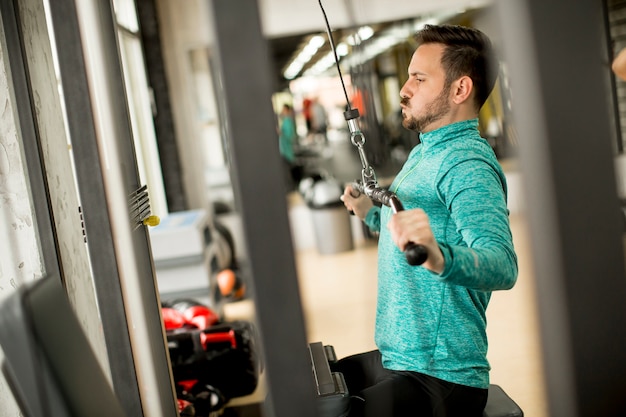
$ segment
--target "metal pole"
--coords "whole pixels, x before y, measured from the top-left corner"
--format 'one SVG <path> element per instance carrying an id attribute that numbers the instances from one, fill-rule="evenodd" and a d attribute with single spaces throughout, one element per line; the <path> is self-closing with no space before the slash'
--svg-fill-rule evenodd
<path id="1" fill-rule="evenodd" d="M 272 91 L 268 47 L 261 30 L 257 0 L 211 0 L 210 7 L 215 37 L 219 84 L 222 90 L 217 92 L 230 151 L 231 176 L 244 228 L 254 289 L 256 312 L 262 340 L 269 384 L 269 396 L 266 406 L 267 416 L 288 417 L 311 417 L 317 415 L 311 366 L 308 360 L 308 352 L 286 205 L 286 188 L 283 182 L 276 130 L 276 121 L 271 102 Z"/>
<path id="2" fill-rule="evenodd" d="M 502 0 L 496 2 L 501 26 L 503 52 L 509 73 L 512 93 L 514 122 L 520 137 L 519 157 L 524 178 L 537 286 L 544 360 L 550 411 L 552 417 L 617 416 L 626 414 L 626 398 L 623 393 L 626 377 L 626 308 L 626 285 L 622 237 L 623 217 L 618 201 L 611 142 L 610 99 L 607 45 L 601 1 L 533 0 Z"/>

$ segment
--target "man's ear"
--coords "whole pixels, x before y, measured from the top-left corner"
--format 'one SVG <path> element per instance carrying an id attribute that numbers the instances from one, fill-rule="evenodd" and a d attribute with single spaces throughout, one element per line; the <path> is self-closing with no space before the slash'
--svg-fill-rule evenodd
<path id="1" fill-rule="evenodd" d="M 455 104 L 460 104 L 464 102 L 469 99 L 472 93 L 473 89 L 473 83 L 472 79 L 468 76 L 463 76 L 455 81 L 453 84 L 453 96 L 452 98 Z"/>

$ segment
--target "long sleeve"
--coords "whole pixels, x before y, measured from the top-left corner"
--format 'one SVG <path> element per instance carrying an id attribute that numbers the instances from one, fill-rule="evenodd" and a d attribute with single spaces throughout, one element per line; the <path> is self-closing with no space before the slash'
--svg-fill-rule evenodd
<path id="1" fill-rule="evenodd" d="M 440 242 L 440 247 L 444 255 L 446 268 L 438 279 L 469 288 L 486 291 L 509 289 L 515 284 L 517 273 L 517 260 L 513 247 L 508 218 L 508 212 L 500 178 L 490 165 L 480 159 L 469 159 L 461 162 L 448 169 L 438 185 L 439 196 L 446 205 L 450 213 L 450 218 L 462 240 L 458 242 L 454 240 Z"/>
<path id="2" fill-rule="evenodd" d="M 380 210 L 380 232 L 378 246 L 378 288 L 376 342 L 383 356 L 383 365 L 389 369 L 412 370 L 468 386 L 487 388 L 489 384 L 489 364 L 487 359 L 486 310 L 493 290 L 512 288 L 517 278 L 517 261 L 513 246 L 506 203 L 506 179 L 493 151 L 477 130 L 477 120 L 469 120 L 450 125 L 420 136 L 421 144 L 416 147 L 389 189 L 396 194 L 406 210 L 421 208 L 428 214 L 430 226 L 445 258 L 445 267 L 441 276 L 420 266 L 411 266 L 391 238 L 385 226 L 393 214 L 385 205 Z"/>

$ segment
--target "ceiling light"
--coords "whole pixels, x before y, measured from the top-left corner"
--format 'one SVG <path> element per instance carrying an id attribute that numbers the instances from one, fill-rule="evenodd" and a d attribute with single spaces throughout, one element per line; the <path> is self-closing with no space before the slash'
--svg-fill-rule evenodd
<path id="1" fill-rule="evenodd" d="M 308 43 L 304 46 L 300 52 L 288 66 L 283 73 L 283 76 L 287 79 L 292 79 L 296 77 L 302 69 L 306 63 L 308 63 L 312 57 L 316 54 L 320 47 L 324 45 L 325 41 L 324 37 L 320 35 L 316 35 L 311 37 Z"/>
<path id="2" fill-rule="evenodd" d="M 353 45 L 357 45 L 366 40 L 370 38 L 374 35 L 374 30 L 369 26 L 363 26 L 358 29 L 356 33 L 347 37 L 348 44 Z"/>
<path id="3" fill-rule="evenodd" d="M 305 71 L 304 75 L 317 75 L 321 74 L 331 67 L 335 62 L 335 58 L 332 51 L 325 55 L 320 59 L 311 67 Z"/>
<path id="4" fill-rule="evenodd" d="M 369 26 L 362 26 L 364 27 L 359 28 L 358 33 L 359 36 L 362 42 L 372 37 L 374 33 L 374 30 Z"/>
<path id="5" fill-rule="evenodd" d="M 349 50 L 348 45 L 345 43 L 343 42 L 336 46 L 336 52 L 339 57 L 342 57 L 347 55 Z"/>
<path id="6" fill-rule="evenodd" d="M 325 39 L 323 36 L 319 35 L 316 35 L 312 37 L 309 42 L 309 45 L 312 45 L 318 49 L 325 43 Z"/>

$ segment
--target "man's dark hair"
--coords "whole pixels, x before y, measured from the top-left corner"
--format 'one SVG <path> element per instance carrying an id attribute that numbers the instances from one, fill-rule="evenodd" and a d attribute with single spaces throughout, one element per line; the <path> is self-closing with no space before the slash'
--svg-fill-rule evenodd
<path id="1" fill-rule="evenodd" d="M 487 36 L 477 29 L 455 25 L 427 25 L 415 34 L 415 39 L 419 45 L 433 43 L 443 44 L 445 48 L 441 59 L 441 63 L 446 73 L 446 85 L 448 86 L 455 80 L 463 76 L 468 76 L 472 79 L 475 93 L 475 101 L 479 110 L 487 99 L 493 88 L 498 74 L 498 63 L 491 42 Z"/>

